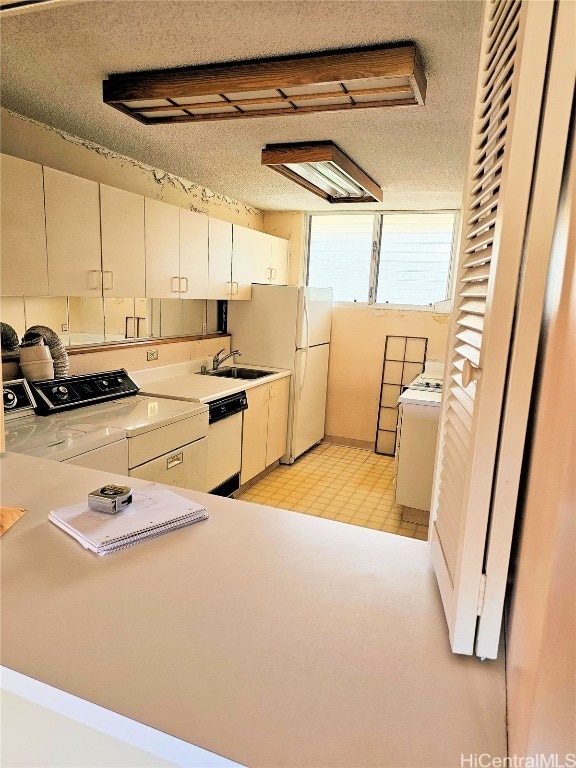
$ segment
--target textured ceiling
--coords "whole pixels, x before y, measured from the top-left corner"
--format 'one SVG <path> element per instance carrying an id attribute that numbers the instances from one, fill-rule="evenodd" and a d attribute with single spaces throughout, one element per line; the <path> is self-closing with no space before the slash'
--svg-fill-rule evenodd
<path id="1" fill-rule="evenodd" d="M 2 102 L 5 107 L 185 178 L 265 210 L 322 210 L 335 208 L 260 164 L 260 152 L 264 144 L 331 139 L 384 188 L 384 202 L 369 209 L 427 209 L 460 207 L 475 84 L 481 17 L 481 0 L 406 0 L 402 2 L 383 0 L 233 0 L 93 0 L 4 18 L 1 28 Z M 109 73 L 181 66 L 368 45 L 413 39 L 422 51 L 428 82 L 426 106 L 322 113 L 289 118 L 276 117 L 197 124 L 145 126 L 102 103 L 101 82 Z"/>

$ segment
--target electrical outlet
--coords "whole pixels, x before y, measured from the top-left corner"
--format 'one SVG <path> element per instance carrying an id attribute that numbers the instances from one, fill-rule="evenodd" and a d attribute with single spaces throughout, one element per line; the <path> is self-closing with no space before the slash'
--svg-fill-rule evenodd
<path id="1" fill-rule="evenodd" d="M 156 349 L 150 349 L 148 350 L 147 351 L 147 361 L 157 361 L 158 359 L 158 350 Z"/>
<path id="2" fill-rule="evenodd" d="M 207 323 L 205 322 L 203 322 L 202 327 L 202 333 L 205 334 L 207 333 Z"/>
<path id="3" fill-rule="evenodd" d="M 67 333 L 68 331 L 68 325 L 67 323 L 63 323 L 62 325 L 61 323 L 61 332 Z"/>

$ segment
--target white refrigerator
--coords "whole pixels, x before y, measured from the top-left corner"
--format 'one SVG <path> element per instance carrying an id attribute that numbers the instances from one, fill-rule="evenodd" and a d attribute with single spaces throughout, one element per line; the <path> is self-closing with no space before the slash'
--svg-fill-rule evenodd
<path id="1" fill-rule="evenodd" d="M 241 363 L 293 370 L 290 398 L 287 452 L 281 461 L 289 464 L 324 437 L 329 350 L 332 310 L 332 289 L 254 284 L 252 288 L 252 300 L 229 303 L 228 329 L 232 337 L 232 348 L 242 351 Z"/>

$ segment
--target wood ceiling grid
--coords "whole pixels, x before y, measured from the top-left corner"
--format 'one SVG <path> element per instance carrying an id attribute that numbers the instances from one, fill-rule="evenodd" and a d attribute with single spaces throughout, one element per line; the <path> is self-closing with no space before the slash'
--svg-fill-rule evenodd
<path id="1" fill-rule="evenodd" d="M 264 60 L 111 75 L 103 83 L 104 102 L 146 124 L 155 124 L 237 119 L 341 110 L 424 105 L 426 80 L 418 50 L 413 42 L 348 51 L 334 51 Z"/>

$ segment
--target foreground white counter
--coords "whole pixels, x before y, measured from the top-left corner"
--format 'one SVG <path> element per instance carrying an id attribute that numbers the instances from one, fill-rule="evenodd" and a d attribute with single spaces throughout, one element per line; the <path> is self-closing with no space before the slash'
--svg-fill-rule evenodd
<path id="1" fill-rule="evenodd" d="M 2 503 L 30 510 L 2 538 L 2 664 L 8 668 L 192 744 L 248 766 L 345 766 L 349 767 L 460 766 L 460 753 L 505 755 L 505 710 L 503 663 L 452 656 L 425 543 L 299 514 L 182 490 L 183 495 L 207 504 L 210 520 L 99 559 L 46 520 L 49 509 L 76 502 L 114 475 L 8 454 L 1 458 Z"/>

